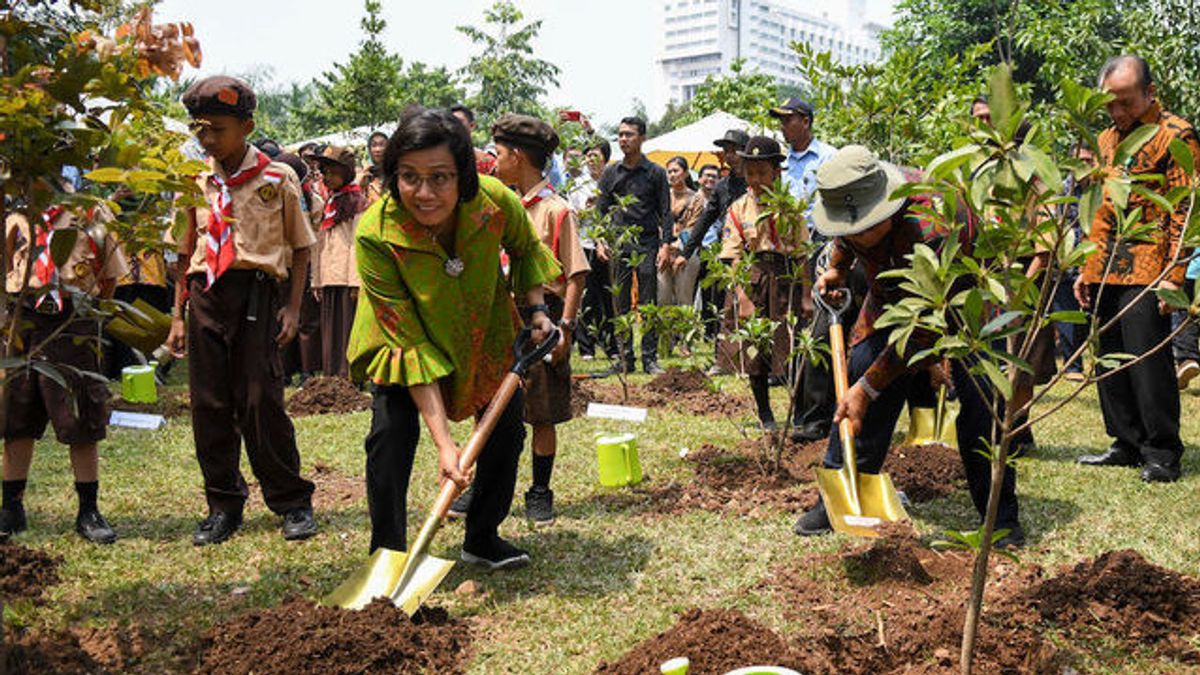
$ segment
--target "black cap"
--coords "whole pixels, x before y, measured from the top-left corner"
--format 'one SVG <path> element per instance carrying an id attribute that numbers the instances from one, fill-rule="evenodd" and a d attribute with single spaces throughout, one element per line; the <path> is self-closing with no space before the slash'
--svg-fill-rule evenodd
<path id="1" fill-rule="evenodd" d="M 256 95 L 246 82 L 224 75 L 205 78 L 193 84 L 183 95 L 182 102 L 191 117 L 207 115 L 223 115 L 246 119 L 252 117 L 256 107 Z"/>
<path id="2" fill-rule="evenodd" d="M 757 161 L 772 161 L 777 163 L 782 162 L 786 156 L 782 153 L 780 144 L 772 138 L 765 136 L 755 136 L 749 140 L 745 147 L 744 151 L 738 152 L 738 155 L 745 160 Z"/>
<path id="3" fill-rule="evenodd" d="M 801 99 L 794 97 L 790 97 L 779 105 L 771 109 L 769 113 L 772 117 L 780 118 L 795 114 L 802 114 L 810 118 L 813 118 L 814 110 L 811 104 Z"/>
<path id="4" fill-rule="evenodd" d="M 495 141 L 539 151 L 548 156 L 556 150 L 559 144 L 559 137 L 552 127 L 547 123 L 535 117 L 509 113 L 500 117 L 492 126 L 492 135 Z"/>
<path id="5" fill-rule="evenodd" d="M 296 154 L 285 152 L 275 157 L 274 161 L 284 163 L 292 168 L 302 183 L 307 177 L 308 171 L 308 167 L 304 160 Z"/>
<path id="6" fill-rule="evenodd" d="M 737 150 L 743 149 L 749 140 L 749 136 L 745 131 L 738 129 L 730 129 L 725 132 L 723 137 L 713 141 L 713 144 L 720 147 L 731 145 L 736 146 Z"/>

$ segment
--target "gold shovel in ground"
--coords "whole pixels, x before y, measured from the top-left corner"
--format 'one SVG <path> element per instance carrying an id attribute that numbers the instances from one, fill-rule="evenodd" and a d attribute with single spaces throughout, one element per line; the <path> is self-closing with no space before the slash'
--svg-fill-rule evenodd
<path id="1" fill-rule="evenodd" d="M 817 482 L 832 528 L 838 532 L 861 537 L 879 537 L 878 527 L 886 522 L 894 522 L 908 518 L 893 483 L 887 474 L 859 473 L 856 462 L 855 440 L 849 419 L 843 419 L 839 424 L 839 434 L 843 452 L 842 469 L 817 468 Z M 837 309 L 832 307 L 817 293 L 812 294 L 817 303 L 831 314 L 830 333 L 835 391 L 839 404 L 844 398 L 848 388 L 847 363 L 844 331 L 839 317 L 850 302 L 849 289 L 841 289 L 840 293 L 844 300 Z"/>
<path id="2" fill-rule="evenodd" d="M 947 389 L 943 384 L 939 388 L 936 408 L 911 408 L 909 428 L 904 441 L 905 446 L 917 446 L 933 444 L 941 444 L 957 450 L 956 425 L 958 410 L 950 408 L 947 402 Z"/>
<path id="3" fill-rule="evenodd" d="M 372 553 L 367 563 L 326 597 L 322 603 L 347 609 L 360 609 L 378 597 L 387 597 L 411 617 L 453 568 L 454 561 L 441 559 L 428 554 L 428 548 L 441 525 L 453 501 L 461 490 L 453 481 L 445 481 L 428 517 L 408 552 L 381 548 Z M 477 423 L 460 456 L 459 467 L 464 475 L 471 470 L 501 415 L 519 386 L 522 378 L 529 367 L 549 354 L 561 338 L 557 329 L 541 344 L 527 353 L 522 353 L 530 338 L 530 329 L 524 329 L 514 345 L 515 363 L 498 388 L 483 416 Z"/>

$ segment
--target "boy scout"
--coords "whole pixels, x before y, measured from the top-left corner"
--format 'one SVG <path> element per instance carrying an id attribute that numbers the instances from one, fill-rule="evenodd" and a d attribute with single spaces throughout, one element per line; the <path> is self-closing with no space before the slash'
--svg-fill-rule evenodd
<path id="1" fill-rule="evenodd" d="M 813 311 L 808 287 L 787 278 L 798 263 L 793 256 L 804 256 L 802 245 L 809 239 L 803 223 L 793 223 L 788 227 L 772 218 L 759 220 L 759 201 L 781 176 L 781 163 L 785 158 L 778 143 L 769 137 L 757 136 L 749 140 L 744 150 L 737 153 L 742 160 L 748 191 L 732 203 L 727 213 L 720 259 L 737 264 L 746 255 L 753 255 L 749 288 L 737 290 L 730 298 L 736 297 L 739 302 L 736 308 L 740 318 L 746 318 L 752 312 L 780 323 L 773 337 L 771 353 L 749 358 L 743 346 L 734 363 L 725 364 L 730 370 L 744 369 L 748 375 L 760 422 L 765 429 L 772 430 L 777 426 L 769 402 L 769 376 L 785 376 L 791 349 L 790 334 L 785 320 L 789 312 L 807 318 Z"/>
<path id="2" fill-rule="evenodd" d="M 567 201 L 555 193 L 543 176 L 548 160 L 559 144 L 559 138 L 550 125 L 533 117 L 509 114 L 501 117 L 492 128 L 497 154 L 496 175 L 506 184 L 516 187 L 536 232 L 560 262 L 564 274 L 545 288 L 546 302 L 550 309 L 550 318 L 561 327 L 562 340 L 552 354 L 551 362 L 535 364 L 529 371 L 526 389 L 525 421 L 532 426 L 533 485 L 525 495 L 527 516 L 534 524 L 547 525 L 554 521 L 553 492 L 549 487 L 557 444 L 555 426 L 570 420 L 571 378 L 569 355 L 581 297 L 589 268 L 580 243 L 576 219 Z"/>
<path id="3" fill-rule="evenodd" d="M 210 512 L 192 537 L 196 546 L 224 542 L 240 527 L 247 486 L 239 470 L 240 443 L 244 440 L 251 468 L 261 484 L 265 503 L 274 512 L 284 516 L 283 537 L 290 540 L 309 538 L 317 531 L 311 508 L 312 483 L 301 477 L 293 426 L 284 409 L 280 348 L 295 338 L 303 284 L 291 284 L 287 299 L 280 299 L 280 281 L 304 275 L 314 238 L 301 203 L 299 180 L 289 166 L 272 161 L 245 141 L 254 126 L 255 95 L 244 82 L 220 75 L 196 82 L 183 96 L 196 136 L 210 157 L 211 170 L 199 176 L 207 205 L 190 213 L 188 232 L 180 246 L 180 264 L 185 266 L 186 283 L 178 284 L 169 344 L 179 354 L 188 349 L 193 433 Z"/>
<path id="4" fill-rule="evenodd" d="M 20 293 L 34 245 L 41 249 L 29 277 L 29 288 L 45 290 L 23 299 L 18 328 L 22 353 L 36 346 L 41 361 L 95 373 L 100 372 L 98 326 L 95 318 L 74 318 L 73 300 L 65 287 L 72 287 L 95 297 L 112 297 L 117 280 L 129 271 L 115 241 L 98 221 L 108 219 L 107 212 L 93 211 L 85 217 L 54 206 L 32 227 L 20 213 L 9 216 L 6 223 L 8 250 L 13 252 L 6 284 L 9 293 Z M 23 497 L 35 440 L 41 438 L 48 423 L 52 424 L 58 441 L 69 446 L 79 504 L 75 530 L 88 541 L 111 545 L 117 536 L 98 509 L 98 442 L 106 437 L 108 389 L 106 383 L 59 368 L 71 392 L 37 369 L 10 370 L 5 413 L 2 502 L 0 509 L 0 541 L 27 528 Z M 60 269 L 50 256 L 50 241 L 55 235 L 75 229 L 75 244 L 66 263 Z"/>
<path id="5" fill-rule="evenodd" d="M 354 256 L 354 237 L 360 214 L 368 205 L 360 185 L 355 182 L 356 162 L 354 155 L 349 149 L 330 145 L 323 150 L 318 159 L 329 195 L 324 207 L 312 258 L 312 286 L 320 302 L 320 323 L 323 373 L 327 376 L 348 377 L 347 347 L 354 318 L 360 282 Z"/>

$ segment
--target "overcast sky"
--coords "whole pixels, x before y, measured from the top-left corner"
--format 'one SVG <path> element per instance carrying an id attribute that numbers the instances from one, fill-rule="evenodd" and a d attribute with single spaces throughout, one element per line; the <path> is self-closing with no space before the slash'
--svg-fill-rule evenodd
<path id="1" fill-rule="evenodd" d="M 542 31 L 535 45 L 536 55 L 560 67 L 560 87 L 548 93 L 549 104 L 580 108 L 601 123 L 612 122 L 627 114 L 635 97 L 645 101 L 652 115 L 658 115 L 666 102 L 658 98 L 659 0 L 516 0 L 527 19 L 542 19 Z M 306 82 L 338 62 L 344 62 L 362 39 L 359 23 L 364 11 L 360 0 L 163 0 L 156 10 L 156 22 L 192 21 L 205 56 L 199 75 L 243 73 L 269 65 L 277 82 Z M 493 0 L 383 0 L 386 45 L 407 61 L 419 61 L 456 70 L 464 65 L 474 51 L 472 44 L 454 28 L 462 24 L 481 24 L 483 11 Z M 805 9 L 840 21 L 845 16 L 845 0 L 810 0 Z M 867 0 L 871 19 L 888 21 L 893 0 Z"/>

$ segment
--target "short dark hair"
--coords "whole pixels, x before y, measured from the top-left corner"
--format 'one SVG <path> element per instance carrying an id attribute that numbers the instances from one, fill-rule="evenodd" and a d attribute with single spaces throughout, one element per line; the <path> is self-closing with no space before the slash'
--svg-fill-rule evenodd
<path id="1" fill-rule="evenodd" d="M 396 130 L 390 138 L 385 152 L 382 166 L 385 182 L 392 198 L 401 203 L 397 180 L 399 163 L 405 154 L 439 146 L 446 145 L 453 158 L 458 176 L 458 203 L 465 203 L 475 198 L 479 190 L 479 179 L 476 169 L 474 149 L 468 130 L 450 111 L 412 106 L 403 113 Z"/>
<path id="2" fill-rule="evenodd" d="M 281 147 L 275 140 L 267 138 L 256 140 L 253 144 L 256 148 L 266 154 L 269 158 L 274 159 L 284 152 Z"/>
<path id="3" fill-rule="evenodd" d="M 505 140 L 494 140 L 495 145 L 503 145 L 508 148 L 520 150 L 528 159 L 532 166 L 540 171 L 544 171 L 551 156 L 542 148 L 535 147 L 531 145 L 524 145 Z"/>
<path id="4" fill-rule="evenodd" d="M 469 122 L 474 123 L 475 121 L 475 115 L 471 109 L 462 103 L 452 105 L 449 109 L 449 113 L 462 113 L 467 118 Z"/>
<path id="5" fill-rule="evenodd" d="M 1098 87 L 1103 88 L 1104 83 L 1118 68 L 1128 65 L 1134 66 L 1138 75 L 1140 85 L 1143 92 L 1148 92 L 1150 87 L 1153 83 L 1153 78 L 1149 64 L 1144 58 L 1134 54 L 1123 54 L 1109 58 L 1101 68 L 1097 83 Z"/>
<path id="6" fill-rule="evenodd" d="M 711 169 L 717 173 L 719 177 L 720 173 L 720 169 L 717 165 L 709 163 L 704 165 L 700 167 L 697 173 L 698 176 L 703 176 L 704 172 Z"/>
<path id="7" fill-rule="evenodd" d="M 627 125 L 635 127 L 638 131 L 639 135 L 643 136 L 646 135 L 647 127 L 645 120 L 637 116 L 628 116 L 620 120 L 620 125 Z"/>
<path id="8" fill-rule="evenodd" d="M 588 149 L 589 153 L 592 150 L 598 150 L 606 162 L 610 161 L 611 157 L 611 145 L 609 141 L 603 138 L 598 138 Z"/>

